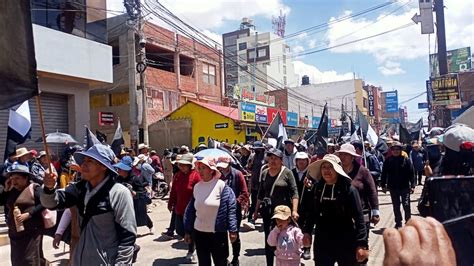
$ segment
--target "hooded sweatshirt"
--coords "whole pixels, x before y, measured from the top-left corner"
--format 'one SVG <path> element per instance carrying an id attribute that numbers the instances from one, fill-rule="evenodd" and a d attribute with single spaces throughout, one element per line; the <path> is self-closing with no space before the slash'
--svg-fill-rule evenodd
<path id="1" fill-rule="evenodd" d="M 285 229 L 281 230 L 276 227 L 271 231 L 267 239 L 268 245 L 276 247 L 275 255 L 277 260 L 286 261 L 295 261 L 298 263 L 295 265 L 299 265 L 300 257 L 302 253 L 303 239 L 303 234 L 300 228 L 290 224 Z"/>

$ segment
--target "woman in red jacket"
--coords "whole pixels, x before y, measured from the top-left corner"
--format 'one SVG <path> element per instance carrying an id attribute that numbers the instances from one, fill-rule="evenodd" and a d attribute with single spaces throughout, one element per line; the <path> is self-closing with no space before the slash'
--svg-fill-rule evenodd
<path id="1" fill-rule="evenodd" d="M 175 222 L 176 232 L 183 238 L 185 234 L 184 225 L 184 214 L 187 206 L 193 196 L 193 191 L 194 185 L 198 183 L 201 179 L 199 173 L 193 169 L 193 162 L 194 156 L 190 153 L 179 155 L 175 162 L 179 170 L 174 176 L 168 204 L 168 210 L 175 213 L 176 217 Z M 195 254 L 195 246 L 193 242 L 191 242 L 188 247 L 188 253 L 186 257 L 192 264 L 197 262 Z"/>

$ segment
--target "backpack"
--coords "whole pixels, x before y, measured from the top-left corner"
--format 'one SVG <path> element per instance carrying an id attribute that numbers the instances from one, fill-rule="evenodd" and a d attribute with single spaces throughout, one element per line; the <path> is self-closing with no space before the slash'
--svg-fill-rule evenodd
<path id="1" fill-rule="evenodd" d="M 43 219 L 44 228 L 47 229 L 53 228 L 56 224 L 57 218 L 57 214 L 56 210 L 50 210 L 45 208 L 41 213 L 41 215 Z M 34 183 L 33 183 L 28 186 L 28 190 L 32 197 L 34 198 L 34 195 L 35 189 L 39 187 L 39 185 Z"/>

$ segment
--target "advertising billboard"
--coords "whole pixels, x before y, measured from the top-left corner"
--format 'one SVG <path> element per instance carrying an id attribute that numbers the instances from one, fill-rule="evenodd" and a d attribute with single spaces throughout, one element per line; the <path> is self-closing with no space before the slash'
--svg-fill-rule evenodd
<path id="1" fill-rule="evenodd" d="M 278 112 L 279 112 L 283 121 L 284 126 L 285 125 L 287 124 L 287 120 L 286 111 L 280 110 L 273 108 L 267 107 L 267 109 L 268 123 L 270 124 L 276 116 Z"/>
<path id="2" fill-rule="evenodd" d="M 321 120 L 321 117 L 312 117 L 312 128 L 316 128 L 317 129 Z"/>
<path id="3" fill-rule="evenodd" d="M 255 118 L 256 106 L 257 105 L 244 102 L 239 102 L 239 116 L 240 120 L 244 121 L 253 122 L 255 121 Z"/>
<path id="4" fill-rule="evenodd" d="M 432 106 L 444 106 L 449 109 L 461 108 L 461 102 L 459 89 L 458 82 L 458 74 L 449 74 L 440 77 L 432 78 L 431 80 L 432 98 L 433 96 Z"/>
<path id="5" fill-rule="evenodd" d="M 286 113 L 287 121 L 286 125 L 294 127 L 297 127 L 298 125 L 298 113 L 288 112 Z"/>
<path id="6" fill-rule="evenodd" d="M 385 107 L 387 113 L 397 113 L 398 111 L 398 93 L 395 89 L 395 91 L 388 92 L 384 92 L 385 97 L 386 109 Z"/>
<path id="7" fill-rule="evenodd" d="M 457 73 L 470 70 L 472 65 L 471 54 L 470 47 L 465 47 L 463 48 L 447 51 L 447 55 L 448 73 Z M 439 62 L 436 54 L 430 54 L 429 58 L 430 66 L 430 77 L 439 77 Z"/>
<path id="8" fill-rule="evenodd" d="M 267 108 L 268 107 L 262 106 L 257 105 L 256 108 L 256 113 L 255 111 L 256 116 L 256 120 L 255 121 L 259 123 L 268 123 L 268 119 Z"/>

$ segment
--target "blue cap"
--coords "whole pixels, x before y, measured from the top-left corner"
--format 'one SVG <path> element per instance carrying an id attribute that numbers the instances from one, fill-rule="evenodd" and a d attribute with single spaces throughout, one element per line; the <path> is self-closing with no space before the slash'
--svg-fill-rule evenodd
<path id="1" fill-rule="evenodd" d="M 86 151 L 82 152 L 77 152 L 74 154 L 74 158 L 76 162 L 80 165 L 83 163 L 84 159 L 85 156 L 89 157 L 97 161 L 106 167 L 110 170 L 115 174 L 118 175 L 113 165 L 111 164 L 114 162 L 115 156 L 114 152 L 107 146 L 106 146 L 102 144 L 95 144 Z"/>
<path id="2" fill-rule="evenodd" d="M 28 166 L 15 162 L 15 163 L 8 167 L 5 174 L 8 177 L 15 173 L 18 174 L 23 174 L 28 175 L 31 177 L 32 175 L 30 171 Z"/>
<path id="3" fill-rule="evenodd" d="M 131 157 L 129 156 L 124 156 L 120 162 L 114 165 L 114 167 L 125 171 L 130 171 L 132 169 L 132 165 L 133 161 Z"/>

